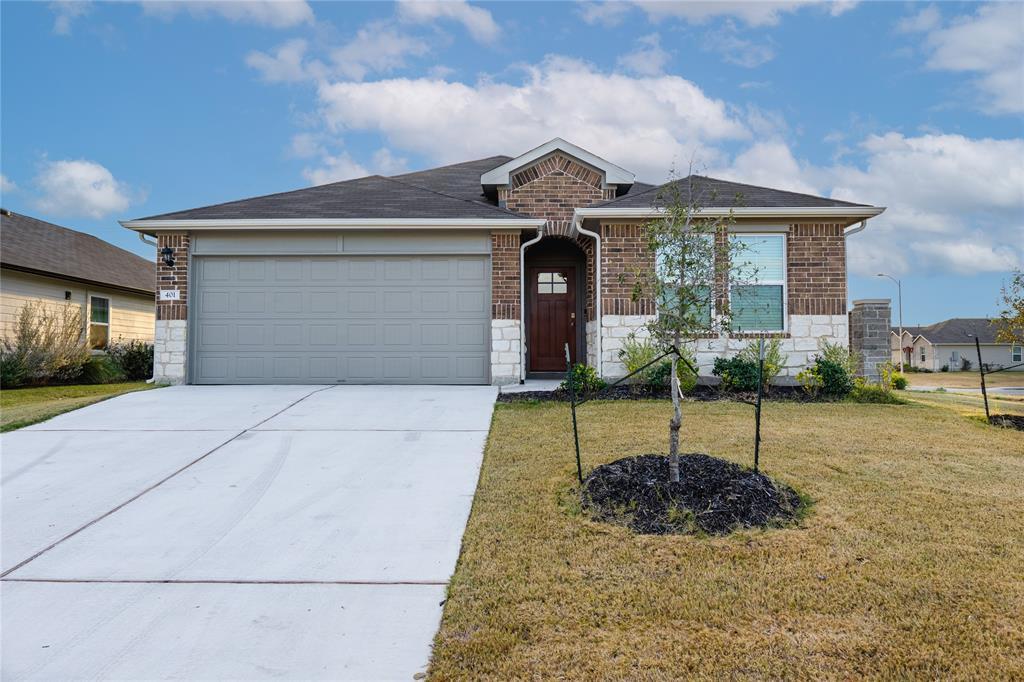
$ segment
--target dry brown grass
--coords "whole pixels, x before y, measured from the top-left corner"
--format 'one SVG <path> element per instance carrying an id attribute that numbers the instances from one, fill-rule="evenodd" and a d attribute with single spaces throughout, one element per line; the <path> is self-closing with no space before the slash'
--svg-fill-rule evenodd
<path id="1" fill-rule="evenodd" d="M 1024 489 L 1024 435 L 966 419 L 953 411 L 920 405 L 770 404 L 765 408 L 763 467 L 815 500 L 812 513 L 798 528 L 736 534 L 723 539 L 635 536 L 623 528 L 593 523 L 576 513 L 568 407 L 561 404 L 497 405 L 479 486 L 436 646 L 430 674 L 436 679 L 582 679 L 968 677 L 992 679 L 1019 676 L 1024 668 Z M 603 402 L 580 408 L 584 469 L 624 456 L 664 450 L 670 406 L 665 402 Z M 684 421 L 684 447 L 750 463 L 752 419 L 750 407 L 733 403 L 687 403 Z"/>
<path id="2" fill-rule="evenodd" d="M 970 388 L 975 389 L 980 389 L 980 375 L 977 371 L 967 372 L 915 372 L 906 374 L 909 383 L 916 387 Z M 986 374 L 986 387 L 1024 386 L 1024 371 L 1002 371 L 992 374 Z"/>

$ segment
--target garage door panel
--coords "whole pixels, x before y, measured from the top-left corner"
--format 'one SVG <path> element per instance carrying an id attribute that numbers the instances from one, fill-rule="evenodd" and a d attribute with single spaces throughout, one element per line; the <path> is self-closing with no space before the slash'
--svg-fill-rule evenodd
<path id="1" fill-rule="evenodd" d="M 354 256 L 253 258 L 196 257 L 197 313 L 193 381 L 206 383 L 487 383 L 489 368 L 489 276 L 486 256 L 447 257 L 443 256 L 387 257 Z"/>

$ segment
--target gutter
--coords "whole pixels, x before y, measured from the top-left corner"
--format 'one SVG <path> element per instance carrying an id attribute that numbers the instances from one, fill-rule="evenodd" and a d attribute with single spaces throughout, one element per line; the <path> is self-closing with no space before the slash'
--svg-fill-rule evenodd
<path id="1" fill-rule="evenodd" d="M 520 352 L 520 384 L 525 383 L 526 342 L 525 295 L 526 286 L 525 269 L 525 252 L 526 248 L 539 242 L 544 237 L 544 226 L 540 226 L 536 237 L 521 244 L 520 251 Z"/>
<path id="2" fill-rule="evenodd" d="M 460 229 L 493 229 L 497 228 L 520 229 L 537 229 L 543 226 L 545 221 L 540 219 L 457 219 L 403 218 L 399 219 L 227 219 L 181 220 L 146 219 L 118 221 L 123 227 L 148 234 L 163 230 L 187 231 L 226 230 L 259 231 L 289 229 L 328 230 L 351 229 L 435 229 L 439 228 Z"/>
<path id="3" fill-rule="evenodd" d="M 602 259 L 601 252 L 601 239 L 599 233 L 582 228 L 582 218 L 578 220 L 574 217 L 573 225 L 578 233 L 593 238 L 595 242 L 595 319 L 597 326 L 595 337 L 595 342 L 597 373 L 599 377 L 603 377 L 602 342 L 602 333 L 603 325 L 602 318 L 601 293 L 603 285 L 601 263 Z M 586 326 L 587 320 L 584 320 L 584 338 L 586 338 Z"/>

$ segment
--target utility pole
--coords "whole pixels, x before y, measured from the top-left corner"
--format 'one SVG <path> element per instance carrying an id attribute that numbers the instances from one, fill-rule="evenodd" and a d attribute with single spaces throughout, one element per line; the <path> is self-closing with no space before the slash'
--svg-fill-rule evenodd
<path id="1" fill-rule="evenodd" d="M 899 369 L 902 374 L 904 370 L 904 357 L 905 355 L 903 347 L 903 328 L 902 303 L 901 280 L 884 273 L 878 273 L 877 276 L 889 278 L 896 283 L 898 291 L 898 305 L 899 327 Z"/>

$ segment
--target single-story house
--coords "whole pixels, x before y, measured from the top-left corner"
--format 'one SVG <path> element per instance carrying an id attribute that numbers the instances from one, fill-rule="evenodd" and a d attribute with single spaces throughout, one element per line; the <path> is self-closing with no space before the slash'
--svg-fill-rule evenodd
<path id="1" fill-rule="evenodd" d="M 944 367 L 951 371 L 961 370 L 964 360 L 970 363 L 971 370 L 978 370 L 976 339 L 980 343 L 982 362 L 993 369 L 1024 363 L 1024 347 L 1019 345 L 996 342 L 997 320 L 986 318 L 954 318 L 927 326 L 904 327 L 901 342 L 898 327 L 894 327 L 891 332 L 892 362 L 898 365 L 902 351 L 904 364 L 913 368 L 932 371 L 941 371 Z M 1024 371 L 1023 365 L 1008 371 Z"/>
<path id="2" fill-rule="evenodd" d="M 497 156 L 388 177 L 378 175 L 125 221 L 124 227 L 157 237 L 157 378 L 169 381 L 199 383 L 397 383 L 503 384 L 564 373 L 566 343 L 574 361 L 586 362 L 608 379 L 625 374 L 617 353 L 630 332 L 641 331 L 655 313 L 652 300 L 633 299 L 630 280 L 636 267 L 650 262 L 643 224 L 660 213 L 655 203 L 660 187 L 636 181 L 633 173 L 558 137 L 517 157 Z M 760 269 L 754 297 L 762 304 L 743 318 L 743 334 L 702 340 L 697 349 L 702 371 L 709 372 L 715 356 L 734 351 L 759 334 L 782 337 L 789 375 L 807 365 L 822 339 L 848 342 L 846 239 L 884 208 L 695 176 L 690 179 L 706 199 L 702 210 L 708 215 L 734 214 L 737 237 L 747 240 Z"/>
<path id="3" fill-rule="evenodd" d="M 81 309 L 85 337 L 93 350 L 104 350 L 113 342 L 136 340 L 152 342 L 155 328 L 155 266 L 151 261 L 88 234 L 0 208 L 0 336 L 9 337 L 13 332 L 23 306 L 28 302 L 39 301 L 52 306 L 75 305 Z"/>

